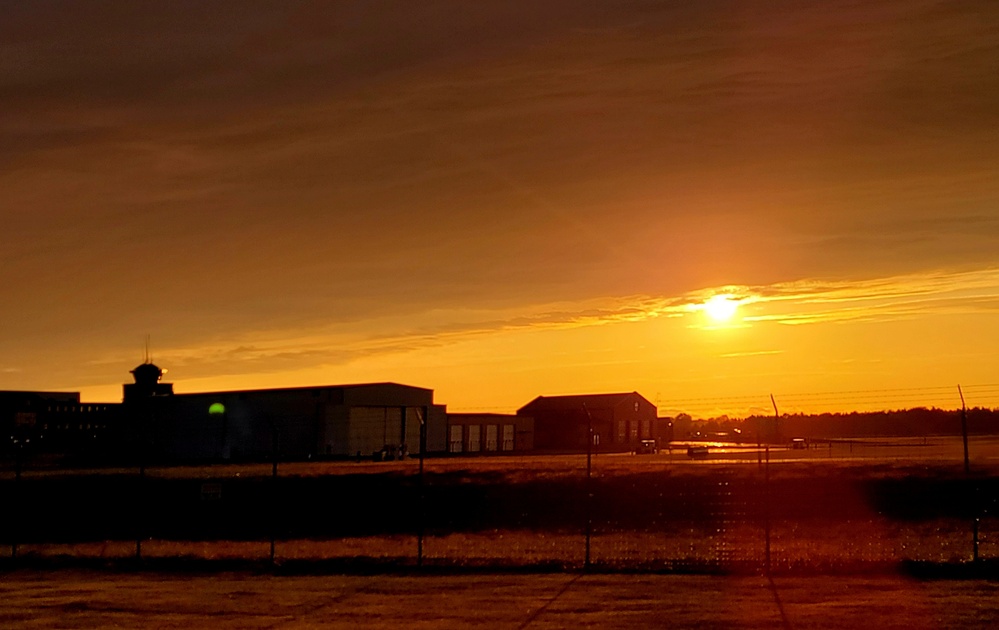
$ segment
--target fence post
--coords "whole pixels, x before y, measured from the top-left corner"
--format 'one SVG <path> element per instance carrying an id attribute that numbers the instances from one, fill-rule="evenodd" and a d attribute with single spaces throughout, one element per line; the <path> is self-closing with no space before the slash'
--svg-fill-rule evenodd
<path id="1" fill-rule="evenodd" d="M 768 577 L 771 573 L 771 533 L 770 510 L 770 487 L 769 464 L 769 445 L 765 446 L 764 487 L 764 512 L 765 546 L 765 572 Z"/>
<path id="2" fill-rule="evenodd" d="M 15 449 L 15 473 L 14 496 L 14 508 L 12 512 L 16 517 L 10 521 L 12 522 L 11 533 L 12 538 L 11 547 L 11 559 L 17 558 L 18 548 L 18 540 L 20 532 L 18 525 L 20 521 L 19 517 L 23 512 L 23 508 L 24 502 L 22 498 L 21 480 L 22 464 L 22 455 L 23 439 L 19 439 Z"/>
<path id="3" fill-rule="evenodd" d="M 145 448 L 142 440 L 140 440 L 139 449 L 139 468 L 138 489 L 135 504 L 137 508 L 135 522 L 136 531 L 135 542 L 135 560 L 140 561 L 142 557 L 142 526 L 145 516 L 144 512 L 145 502 Z"/>
<path id="4" fill-rule="evenodd" d="M 586 482 L 585 486 L 586 496 L 586 515 L 585 538 L 584 570 L 589 570 L 591 565 L 592 512 L 593 495 L 592 484 L 592 457 L 593 435 L 592 417 L 584 401 L 583 407 L 587 417 L 587 449 L 586 472 Z"/>
<path id="5" fill-rule="evenodd" d="M 771 494 L 769 468 L 769 444 L 766 444 L 765 451 L 764 480 L 765 480 L 764 497 L 765 553 L 765 572 L 768 577 L 771 573 L 771 529 L 770 512 Z M 775 414 L 774 437 L 779 437 L 779 412 L 772 392 L 770 396 Z"/>
<path id="6" fill-rule="evenodd" d="M 422 568 L 423 564 L 424 548 L 425 522 L 425 484 L 424 473 L 425 453 L 427 446 L 427 425 L 430 407 L 425 407 L 418 411 L 420 418 L 418 484 L 418 495 L 417 552 L 417 567 Z"/>
<path id="7" fill-rule="evenodd" d="M 965 476 L 971 478 L 968 437 L 967 416 L 966 404 L 961 386 L 957 385 L 962 405 L 961 412 L 961 421 L 963 445 L 964 463 Z M 974 490 L 972 532 L 973 536 L 972 540 L 973 562 L 977 563 L 979 560 L 979 535 L 980 515 L 979 488 L 976 486 Z"/>
<path id="8" fill-rule="evenodd" d="M 272 434 L 272 475 L 271 492 L 272 512 L 270 538 L 270 561 L 271 565 L 275 565 L 277 526 L 279 510 L 277 509 L 278 485 L 279 437 L 277 426 L 273 419 L 269 418 L 271 424 Z"/>

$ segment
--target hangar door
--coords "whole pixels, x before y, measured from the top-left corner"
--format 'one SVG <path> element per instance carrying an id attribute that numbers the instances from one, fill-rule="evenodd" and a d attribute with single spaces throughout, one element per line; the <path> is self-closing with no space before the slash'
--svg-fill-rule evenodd
<path id="1" fill-rule="evenodd" d="M 419 417 L 417 409 L 408 409 L 404 419 L 403 409 L 398 407 L 351 407 L 348 416 L 348 448 L 347 453 L 369 455 L 386 447 L 398 447 L 405 443 L 409 452 L 414 453 L 419 451 Z"/>

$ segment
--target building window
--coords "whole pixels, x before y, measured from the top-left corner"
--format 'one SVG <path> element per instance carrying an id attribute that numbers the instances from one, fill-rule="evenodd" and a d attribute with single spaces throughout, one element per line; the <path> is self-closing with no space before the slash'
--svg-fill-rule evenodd
<path id="1" fill-rule="evenodd" d="M 462 426 L 458 425 L 453 425 L 449 427 L 449 453 L 460 453 L 463 451 L 462 444 Z"/>
<path id="2" fill-rule="evenodd" d="M 467 425 L 468 444 L 467 448 L 468 452 L 477 452 L 481 450 L 481 427 L 478 425 Z"/>
<path id="3" fill-rule="evenodd" d="M 627 435 L 626 430 L 626 423 L 623 421 L 618 421 L 616 424 L 616 440 L 618 443 L 622 443 L 626 442 Z"/>
<path id="4" fill-rule="evenodd" d="M 640 439 L 647 439 L 651 438 L 651 420 L 641 420 L 641 432 Z"/>
<path id="5" fill-rule="evenodd" d="M 498 448 L 498 425 L 486 425 L 486 451 L 496 451 Z"/>
<path id="6" fill-rule="evenodd" d="M 638 440 L 638 436 L 639 424 L 637 421 L 629 421 L 629 433 L 630 441 L 634 442 Z"/>
<path id="7" fill-rule="evenodd" d="M 515 426 L 511 424 L 512 425 L 503 425 L 502 430 L 502 451 L 513 451 L 515 447 L 514 443 L 515 435 Z"/>

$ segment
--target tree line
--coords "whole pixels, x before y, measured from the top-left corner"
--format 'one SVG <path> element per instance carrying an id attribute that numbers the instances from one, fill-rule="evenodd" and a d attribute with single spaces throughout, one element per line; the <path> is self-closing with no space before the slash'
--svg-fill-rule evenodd
<path id="1" fill-rule="evenodd" d="M 908 409 L 865 412 L 805 414 L 801 413 L 763 416 L 755 415 L 740 419 L 726 416 L 698 420 L 683 412 L 672 419 L 674 439 L 721 439 L 738 442 L 754 442 L 758 440 L 773 442 L 785 441 L 795 437 L 814 439 L 829 439 L 859 437 L 916 437 L 950 435 L 961 435 L 962 410 L 948 410 L 936 408 L 917 407 Z M 979 435 L 999 434 L 999 409 L 976 407 L 966 409 L 968 434 Z"/>

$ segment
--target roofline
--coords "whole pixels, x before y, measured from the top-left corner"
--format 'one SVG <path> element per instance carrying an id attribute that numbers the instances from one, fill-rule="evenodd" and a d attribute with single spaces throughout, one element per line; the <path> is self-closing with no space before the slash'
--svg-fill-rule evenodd
<path id="1" fill-rule="evenodd" d="M 619 392 L 597 393 L 575 394 L 551 395 L 542 395 L 538 396 L 533 400 L 544 399 L 576 398 L 626 396 L 634 394 L 641 396 L 637 391 L 633 391 L 629 392 Z"/>
<path id="2" fill-rule="evenodd" d="M 517 414 L 539 401 L 544 400 L 573 399 L 585 399 L 617 397 L 624 397 L 636 395 L 655 407 L 655 404 L 636 391 L 631 392 L 594 393 L 584 394 L 573 394 L 550 396 L 540 395 L 518 409 Z M 620 404 L 620 400 L 614 404 Z M 587 401 L 583 400 L 581 402 L 585 403 Z"/>
<path id="3" fill-rule="evenodd" d="M 10 394 L 17 395 L 23 395 L 27 394 L 34 395 L 61 395 L 72 394 L 79 395 L 80 391 L 66 390 L 61 391 L 59 390 L 47 390 L 43 391 L 33 390 L 0 390 L 0 395 Z"/>
<path id="4" fill-rule="evenodd" d="M 487 416 L 490 417 L 516 417 L 517 413 L 505 413 L 507 414 L 496 412 L 449 412 L 446 414 L 450 417 L 452 416 L 459 417 L 463 416 L 472 417 L 472 416 L 479 417 Z"/>
<path id="5" fill-rule="evenodd" d="M 393 382 L 378 382 L 376 383 L 364 383 L 332 385 L 296 386 L 298 387 L 252 389 L 208 391 L 175 393 L 174 396 L 215 395 L 258 393 L 295 392 L 307 391 L 341 389 L 353 389 L 366 387 L 389 386 L 401 387 L 429 392 L 433 393 L 433 389 L 409 385 Z"/>

